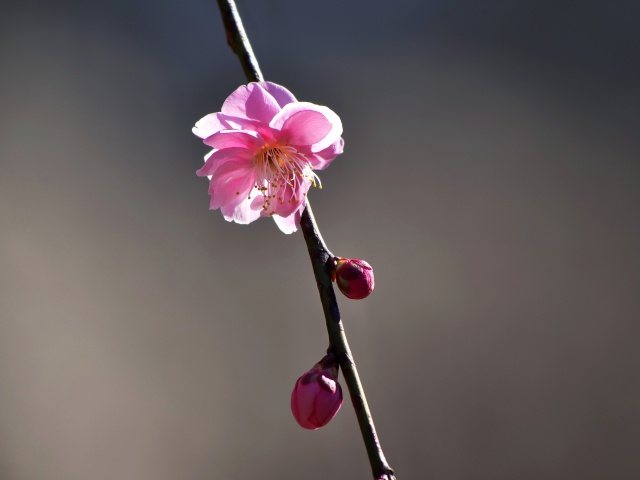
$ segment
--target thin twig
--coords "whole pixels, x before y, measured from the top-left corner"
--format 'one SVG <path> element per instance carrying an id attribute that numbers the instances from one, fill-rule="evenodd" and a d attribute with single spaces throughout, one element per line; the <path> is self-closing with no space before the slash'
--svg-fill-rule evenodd
<path id="1" fill-rule="evenodd" d="M 342 322 L 331 278 L 333 256 L 326 247 L 316 223 L 308 199 L 307 204 L 301 218 L 301 228 L 307 245 L 325 316 L 330 345 L 329 350 L 333 352 L 337 357 L 350 393 L 352 403 L 354 408 L 370 462 L 374 479 L 381 480 L 395 480 L 395 476 L 384 455 L 377 436 L 373 420 L 357 370 L 356 365 L 350 350 Z"/>
<path id="2" fill-rule="evenodd" d="M 328 350 L 334 353 L 338 360 L 347 384 L 371 466 L 374 480 L 396 480 L 394 473 L 386 460 L 381 448 L 362 385 L 346 337 L 332 283 L 331 276 L 333 256 L 326 246 L 315 221 L 308 199 L 301 217 L 301 228 L 307 245 L 325 316 L 330 345 Z M 218 0 L 229 46 L 238 57 L 248 81 L 263 81 L 263 77 L 242 24 L 237 8 L 233 0 Z"/>
<path id="3" fill-rule="evenodd" d="M 258 82 L 264 80 L 244 28 L 236 6 L 234 0 L 218 0 L 218 4 L 220 9 L 225 29 L 228 44 L 232 50 L 238 57 L 246 77 L 249 82 Z"/>

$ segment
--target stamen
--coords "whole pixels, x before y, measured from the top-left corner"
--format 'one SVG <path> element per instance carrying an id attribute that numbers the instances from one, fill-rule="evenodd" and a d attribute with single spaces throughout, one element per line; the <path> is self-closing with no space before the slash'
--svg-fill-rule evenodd
<path id="1" fill-rule="evenodd" d="M 286 202 L 298 204 L 299 200 L 296 196 L 296 192 L 305 180 L 311 181 L 313 186 L 322 188 L 321 181 L 315 173 L 305 154 L 299 153 L 294 147 L 277 145 L 273 146 L 264 145 L 254 158 L 257 176 L 257 181 L 255 188 L 263 195 L 265 202 L 262 210 L 269 210 L 270 215 L 275 214 L 275 207 L 278 203 L 282 205 Z M 286 186 L 292 187 L 290 198 L 286 199 L 284 194 Z M 269 199 L 276 199 L 273 205 Z"/>

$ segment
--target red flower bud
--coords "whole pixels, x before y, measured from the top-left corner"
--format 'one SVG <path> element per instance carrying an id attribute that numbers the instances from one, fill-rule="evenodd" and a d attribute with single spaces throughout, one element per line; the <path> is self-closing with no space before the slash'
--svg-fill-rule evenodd
<path id="1" fill-rule="evenodd" d="M 374 276 L 372 268 L 368 263 L 362 260 L 355 259 L 335 258 L 335 265 L 333 275 L 338 287 L 343 294 L 351 299 L 362 299 L 368 296 L 374 290 Z"/>
<path id="2" fill-rule="evenodd" d="M 336 414 L 342 405 L 343 400 L 341 387 L 337 380 L 338 372 L 338 364 L 333 354 L 328 354 L 310 370 L 299 378 L 293 390 L 291 398 L 291 408 L 294 416 L 299 425 L 304 428 L 314 430 L 326 425 Z"/>

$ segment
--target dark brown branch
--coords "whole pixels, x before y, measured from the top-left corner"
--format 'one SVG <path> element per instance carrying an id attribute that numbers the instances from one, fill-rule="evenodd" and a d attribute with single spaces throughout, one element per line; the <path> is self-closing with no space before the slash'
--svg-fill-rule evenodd
<path id="1" fill-rule="evenodd" d="M 375 480 L 396 480 L 393 471 L 388 464 L 382 451 L 360 379 L 346 337 L 332 283 L 331 276 L 333 256 L 326 247 L 316 223 L 308 200 L 301 217 L 301 227 L 308 249 L 325 316 L 330 345 L 328 350 L 336 355 L 343 373 L 350 394 Z M 263 77 L 242 24 L 238 11 L 233 0 L 218 0 L 225 28 L 228 43 L 239 59 L 248 81 L 263 81 Z"/>
<path id="2" fill-rule="evenodd" d="M 265 80 L 261 72 L 245 31 L 234 0 L 218 0 L 218 3 L 225 29 L 228 44 L 232 50 L 238 57 L 246 77 L 249 82 L 257 82 Z"/>
<path id="3" fill-rule="evenodd" d="M 310 205 L 307 200 L 307 205 L 301 217 L 301 228 L 307 245 L 323 308 L 330 343 L 329 350 L 336 355 L 343 373 L 348 388 L 372 469 L 374 479 L 396 480 L 393 471 L 388 464 L 384 455 L 377 436 L 373 420 L 349 345 L 346 337 L 332 283 L 331 276 L 333 256 L 328 250 L 317 227 Z"/>

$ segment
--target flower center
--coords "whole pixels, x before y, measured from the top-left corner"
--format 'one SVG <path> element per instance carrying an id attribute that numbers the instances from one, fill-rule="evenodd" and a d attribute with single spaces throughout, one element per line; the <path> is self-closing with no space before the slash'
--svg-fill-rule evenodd
<path id="1" fill-rule="evenodd" d="M 297 197 L 301 193 L 306 196 L 305 180 L 311 181 L 313 186 L 323 188 L 319 178 L 313 171 L 310 163 L 306 156 L 290 146 L 276 145 L 264 145 L 255 156 L 254 160 L 257 174 L 255 188 L 264 196 L 263 209 L 271 215 L 275 214 L 278 204 L 291 203 L 298 204 L 301 199 Z"/>

